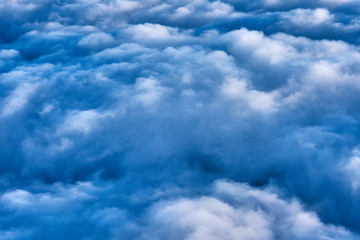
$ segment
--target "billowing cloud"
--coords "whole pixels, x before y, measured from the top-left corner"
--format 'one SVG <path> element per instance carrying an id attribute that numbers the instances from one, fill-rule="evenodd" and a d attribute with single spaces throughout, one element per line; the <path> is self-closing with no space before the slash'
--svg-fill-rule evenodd
<path id="1" fill-rule="evenodd" d="M 213 1 L 205 0 L 187 1 L 99 0 L 83 1 L 13 0 L 0 3 L 0 203 L 0 239 L 282 239 L 357 239 L 360 232 L 360 174 L 359 134 L 360 99 L 359 9 L 357 0 L 276 1 L 272 0 L 244 1 L 222 0 Z"/>
<path id="2" fill-rule="evenodd" d="M 353 239 L 355 236 L 343 228 L 325 224 L 321 222 L 316 214 L 310 211 L 306 211 L 300 203 L 295 199 L 287 200 L 281 199 L 274 189 L 266 189 L 260 190 L 252 188 L 245 184 L 236 184 L 223 181 L 218 181 L 213 185 L 214 196 L 205 196 L 191 199 L 187 198 L 158 203 L 150 209 L 150 221 L 154 224 L 151 228 L 149 235 L 155 237 L 145 239 L 163 239 L 168 238 L 179 239 L 190 239 L 194 240 L 207 238 L 208 239 L 267 239 Z M 178 236 L 174 238 L 171 236 Z"/>

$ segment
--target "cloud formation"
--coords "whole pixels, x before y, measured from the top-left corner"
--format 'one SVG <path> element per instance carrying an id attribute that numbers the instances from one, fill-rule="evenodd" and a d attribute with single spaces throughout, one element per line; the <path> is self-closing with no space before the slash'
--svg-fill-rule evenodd
<path id="1" fill-rule="evenodd" d="M 359 142 L 359 82 L 360 70 L 358 0 L 281 1 L 269 0 L 247 1 L 220 0 L 146 1 L 101 0 L 83 1 L 14 0 L 0 3 L 0 194 L 0 239 L 282 239 L 357 239 L 360 232 L 360 219 L 357 213 L 360 209 Z"/>
<path id="2" fill-rule="evenodd" d="M 156 224 L 152 229 L 161 229 L 152 234 L 157 236 L 154 239 L 172 238 L 174 235 L 179 237 L 173 239 L 192 239 L 192 240 L 209 238 L 210 239 L 307 239 L 311 238 L 318 239 L 352 239 L 355 237 L 343 228 L 321 223 L 316 215 L 312 212 L 305 211 L 296 199 L 288 200 L 281 199 L 273 190 L 265 189 L 260 190 L 252 188 L 245 184 L 235 184 L 221 180 L 214 183 L 213 190 L 214 197 L 205 196 L 194 199 L 183 199 L 167 202 L 161 202 L 152 207 L 150 212 L 151 222 Z"/>

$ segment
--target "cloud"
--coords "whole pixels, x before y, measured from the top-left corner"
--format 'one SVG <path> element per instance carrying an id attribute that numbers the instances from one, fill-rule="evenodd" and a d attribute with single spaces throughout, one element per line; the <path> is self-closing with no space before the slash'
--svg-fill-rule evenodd
<path id="1" fill-rule="evenodd" d="M 15 90 L 4 100 L 4 104 L 1 113 L 1 117 L 5 117 L 10 116 L 20 110 L 23 109 L 28 102 L 29 98 L 34 94 L 37 88 L 37 84 L 28 84 L 24 83 L 26 84 L 20 84 L 20 86 L 17 86 Z"/>
<path id="2" fill-rule="evenodd" d="M 97 33 L 93 33 L 86 36 L 79 41 L 78 45 L 82 47 L 95 48 L 95 49 L 100 47 L 101 49 L 102 47 L 106 48 L 106 46 L 111 45 L 114 41 L 114 39 L 111 35 L 101 32 Z"/>
<path id="3" fill-rule="evenodd" d="M 355 239 L 360 232 L 359 203 L 359 104 L 359 9 L 357 0 L 276 1 L 272 0 L 244 1 L 223 0 L 213 1 L 134 0 L 84 1 L 14 0 L 0 3 L 0 173 L 0 239 L 181 239 L 331 239 Z"/>
<path id="4" fill-rule="evenodd" d="M 213 189 L 215 196 L 205 196 L 191 199 L 187 198 L 158 203 L 150 210 L 150 222 L 156 224 L 149 229 L 159 229 L 154 233 L 149 233 L 151 237 L 146 239 L 166 238 L 179 239 L 240 239 L 303 239 L 313 238 L 320 239 L 353 239 L 355 236 L 343 228 L 325 224 L 321 222 L 316 214 L 312 212 L 304 210 L 303 206 L 295 199 L 287 200 L 282 199 L 274 190 L 268 189 L 255 189 L 245 184 L 237 184 L 221 180 L 214 183 Z"/>
<path id="5" fill-rule="evenodd" d="M 50 188 L 37 184 L 32 187 L 36 193 L 20 189 L 8 191 L 2 194 L 0 200 L 2 204 L 0 210 L 2 214 L 15 213 L 10 217 L 1 220 L 2 224 L 6 225 L 10 222 L 20 218 L 26 220 L 17 223 L 11 231 L 3 231 L 2 236 L 17 240 L 19 231 L 27 229 L 22 236 L 26 239 L 38 238 L 43 239 L 59 239 L 64 236 L 72 238 L 81 237 L 116 239 L 125 236 L 137 239 L 201 239 L 205 237 L 211 239 L 282 239 L 306 239 L 310 238 L 323 239 L 353 239 L 357 237 L 344 228 L 321 222 L 316 213 L 304 209 L 304 207 L 297 199 L 281 197 L 281 191 L 274 186 L 263 189 L 255 188 L 243 183 L 236 183 L 223 180 L 219 180 L 213 183 L 208 194 L 200 197 L 174 198 L 170 200 L 155 201 L 152 205 L 146 207 L 144 212 L 140 213 L 140 218 L 130 218 L 128 210 L 120 206 L 104 207 L 103 203 L 110 204 L 113 189 L 103 185 L 95 186 L 90 182 L 80 182 L 73 185 L 57 183 Z M 70 228 L 59 237 L 57 228 L 80 223 L 76 229 Z M 162 194 L 170 194 L 177 191 L 171 188 Z M 53 227 L 47 220 L 51 221 L 57 225 Z"/>
<path id="6" fill-rule="evenodd" d="M 289 12 L 289 20 L 295 24 L 302 25 L 306 24 L 307 25 L 312 25 L 312 26 L 326 23 L 332 21 L 333 17 L 327 9 L 322 8 L 318 8 L 313 10 L 301 9 L 297 9 L 291 12 Z M 286 16 L 287 15 L 283 16 L 286 17 Z"/>

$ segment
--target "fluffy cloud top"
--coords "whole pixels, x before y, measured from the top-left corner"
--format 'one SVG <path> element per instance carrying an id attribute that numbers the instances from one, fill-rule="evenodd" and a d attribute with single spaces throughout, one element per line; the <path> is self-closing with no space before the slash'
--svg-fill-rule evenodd
<path id="1" fill-rule="evenodd" d="M 171 0 L 96 0 L 86 1 L 12 0 L 0 2 L 0 148 L 0 239 L 186 239 L 190 240 L 205 239 L 358 239 L 360 231 L 360 178 L 359 129 L 360 105 L 359 0 L 276 1 L 190 0 L 175 1 Z"/>

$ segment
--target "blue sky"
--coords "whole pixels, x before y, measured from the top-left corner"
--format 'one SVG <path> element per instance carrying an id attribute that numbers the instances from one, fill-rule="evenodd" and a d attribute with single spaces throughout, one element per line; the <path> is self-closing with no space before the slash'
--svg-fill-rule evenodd
<path id="1" fill-rule="evenodd" d="M 356 0 L 245 0 L 241 1 L 231 0 L 147 0 L 11 0 L 0 3 L 0 240 L 60 239 L 91 240 L 144 239 L 197 240 L 256 240 L 359 239 L 360 229 L 360 53 L 360 1 Z"/>

